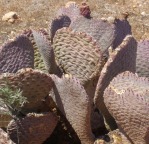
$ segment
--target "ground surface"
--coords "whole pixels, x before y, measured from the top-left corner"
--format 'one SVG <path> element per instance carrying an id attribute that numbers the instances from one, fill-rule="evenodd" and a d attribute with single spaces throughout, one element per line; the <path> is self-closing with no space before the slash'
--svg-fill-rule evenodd
<path id="1" fill-rule="evenodd" d="M 48 28 L 49 20 L 50 22 L 55 15 L 55 14 L 58 8 L 66 3 L 69 0 L 16 0 L 0 0 L 0 45 L 2 45 L 2 43 L 15 35 L 20 31 L 30 28 Z M 112 16 L 119 16 L 122 14 L 120 13 L 128 12 L 130 15 L 128 19 L 131 25 L 132 25 L 132 29 L 134 37 L 138 40 L 143 39 L 149 39 L 149 8 L 148 10 L 149 5 L 149 1 L 145 0 L 88 0 L 90 7 L 92 11 L 92 16 L 98 18 Z M 11 24 L 7 22 L 3 22 L 1 19 L 4 14 L 11 11 L 16 11 L 20 17 L 19 21 L 18 19 L 14 24 Z M 81 3 L 81 0 L 75 0 L 79 3 Z"/>

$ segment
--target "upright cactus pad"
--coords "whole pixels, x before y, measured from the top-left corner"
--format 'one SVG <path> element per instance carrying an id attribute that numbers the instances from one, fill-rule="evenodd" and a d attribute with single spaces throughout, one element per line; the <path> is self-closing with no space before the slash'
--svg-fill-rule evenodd
<path id="1" fill-rule="evenodd" d="M 126 20 L 128 19 L 115 19 L 114 25 L 115 25 L 116 36 L 114 41 L 113 42 L 113 47 L 114 49 L 120 45 L 125 37 L 127 36 L 125 35 L 131 35 L 132 34 L 131 29 L 131 27 L 128 21 Z"/>
<path id="2" fill-rule="evenodd" d="M 52 86 L 52 80 L 50 76 L 38 70 L 29 69 L 29 68 L 27 69 L 22 69 L 18 71 L 18 72 L 14 74 L 10 73 L 5 73 L 1 75 L 0 76 L 0 86 L 3 85 L 7 80 L 8 85 L 12 88 L 16 88 L 21 90 L 22 92 L 22 96 L 26 97 L 28 102 L 24 104 L 23 108 L 22 106 L 22 111 L 28 111 L 33 112 L 31 111 L 36 111 L 40 110 L 43 106 L 43 104 L 42 100 L 48 95 L 50 90 L 51 90 Z"/>
<path id="3" fill-rule="evenodd" d="M 149 141 L 149 90 L 149 80 L 146 78 L 140 77 L 140 78 L 136 75 L 130 72 L 126 71 L 126 72 L 120 74 L 114 78 L 106 89 L 104 93 L 104 101 L 108 109 L 112 115 L 115 119 L 120 128 L 125 132 L 126 136 L 135 144 L 147 144 Z"/>
<path id="4" fill-rule="evenodd" d="M 69 122 L 72 126 L 80 139 L 82 144 L 93 144 L 94 140 L 94 138 L 91 131 L 90 119 L 90 115 L 91 111 L 90 102 L 89 98 L 86 93 L 83 87 L 77 79 L 68 75 L 62 78 L 59 78 L 55 76 L 52 76 L 55 86 L 54 86 L 52 95 L 53 99 L 63 114 L 65 115 Z"/>
<path id="5" fill-rule="evenodd" d="M 68 3 L 70 4 L 67 3 L 65 7 L 60 8 L 57 13 L 57 16 L 61 16 L 64 15 L 68 16 L 71 20 L 71 22 L 75 20 L 76 18 L 80 16 L 80 11 L 79 6 L 75 3 Z"/>
<path id="6" fill-rule="evenodd" d="M 7 130 L 9 136 L 14 143 L 19 144 L 40 144 L 42 143 L 51 135 L 57 124 L 58 119 L 57 118 L 55 115 L 49 112 L 49 113 L 38 114 L 32 113 L 27 114 L 27 116 L 23 118 L 19 118 L 16 120 L 12 120 L 9 124 Z"/>
<path id="7" fill-rule="evenodd" d="M 115 26 L 114 25 L 104 21 L 100 20 L 91 19 L 87 19 L 83 17 L 81 17 L 77 18 L 72 24 L 71 22 L 70 28 L 74 30 L 75 31 L 80 32 L 84 32 L 92 37 L 96 40 L 98 46 L 100 46 L 100 50 L 103 52 L 110 46 L 111 46 L 112 43 L 116 36 L 115 30 Z"/>
<path id="8" fill-rule="evenodd" d="M 0 73 L 8 72 L 13 73 L 17 72 L 19 69 L 24 68 L 33 68 L 34 66 L 34 53 L 33 48 L 31 43 L 27 37 L 23 35 L 21 35 L 16 38 L 16 39 L 5 44 L 1 47 L 0 48 Z"/>
<path id="9" fill-rule="evenodd" d="M 88 36 L 84 33 L 75 33 L 71 30 L 68 28 L 64 28 L 62 29 L 57 31 L 57 32 L 54 38 L 54 42 L 53 47 L 56 59 L 58 63 L 58 64 L 64 72 L 65 73 L 70 74 L 74 76 L 80 80 L 82 84 L 84 84 L 89 80 L 97 76 L 99 73 L 101 65 L 101 53 L 99 49 L 96 45 L 96 44 L 92 39 L 92 38 Z"/>
<path id="10" fill-rule="evenodd" d="M 58 72 L 58 67 L 55 61 L 55 57 L 53 49 L 50 42 L 47 38 L 42 32 L 33 30 L 33 35 L 37 46 L 42 57 L 44 64 L 46 68 L 49 73 L 54 73 L 58 75 L 59 75 Z"/>
<path id="11" fill-rule="evenodd" d="M 26 30 L 25 29 L 22 33 L 22 34 L 27 36 L 31 42 L 33 46 L 34 52 L 34 68 L 37 69 L 41 70 L 46 71 L 46 66 L 45 68 L 44 62 L 38 47 L 36 44 L 33 34 L 33 31 L 30 29 Z M 45 35 L 43 36 L 47 38 L 45 39 L 50 42 L 50 39 L 47 32 L 43 29 L 38 30 L 41 31 L 39 32 L 43 34 L 41 35 Z"/>
<path id="12" fill-rule="evenodd" d="M 141 41 L 138 43 L 137 52 L 136 67 L 136 72 L 137 72 L 139 76 L 149 77 L 149 40 L 143 40 L 145 41 Z"/>
<path id="13" fill-rule="evenodd" d="M 57 30 L 62 28 L 65 27 L 69 27 L 69 26 L 71 22 L 70 18 L 68 16 L 62 15 L 63 16 L 59 16 L 58 18 L 53 19 L 51 23 L 50 22 L 49 30 L 51 41 L 52 43 L 53 41 L 53 39 L 55 34 Z"/>
<path id="14" fill-rule="evenodd" d="M 130 35 L 128 35 L 123 41 L 120 46 L 116 48 L 113 52 L 111 52 L 107 62 L 106 63 L 102 69 L 98 82 L 95 94 L 95 98 L 94 99 L 95 103 L 99 109 L 100 109 L 111 129 L 116 128 L 114 125 L 114 121 L 110 115 L 108 111 L 103 102 L 103 94 L 105 89 L 109 84 L 112 79 L 118 74 L 127 70 L 132 71 L 130 72 L 135 72 L 136 58 L 136 54 L 137 44 L 134 38 Z"/>

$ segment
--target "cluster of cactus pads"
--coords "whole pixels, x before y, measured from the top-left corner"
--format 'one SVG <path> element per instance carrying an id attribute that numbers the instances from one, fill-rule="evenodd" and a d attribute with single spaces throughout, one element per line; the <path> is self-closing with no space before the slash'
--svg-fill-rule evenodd
<path id="1" fill-rule="evenodd" d="M 12 41 L 7 42 L 0 47 L 0 131 L 0 143 L 28 144 L 64 143 L 85 144 L 149 144 L 149 79 L 146 77 L 149 77 L 149 40 L 145 40 L 138 43 L 132 35 L 130 25 L 126 18 L 122 19 L 114 19 L 112 22 L 105 19 L 95 19 L 90 16 L 91 12 L 88 5 L 84 3 L 80 6 L 74 2 L 70 2 L 59 10 L 56 17 L 50 23 L 48 31 L 43 29 L 37 30 L 25 30 L 16 38 Z M 21 91 L 19 99 L 24 98 L 26 99 L 20 104 L 15 94 L 16 89 Z"/>

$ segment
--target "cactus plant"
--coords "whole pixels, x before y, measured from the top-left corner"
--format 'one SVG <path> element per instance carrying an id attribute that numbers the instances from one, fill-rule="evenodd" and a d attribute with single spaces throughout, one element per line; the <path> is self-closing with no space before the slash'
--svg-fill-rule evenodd
<path id="1" fill-rule="evenodd" d="M 63 73 L 67 73 L 77 77 L 82 83 L 87 93 L 91 99 L 91 102 L 94 94 L 94 87 L 91 91 L 91 87 L 89 85 L 92 85 L 97 78 L 98 80 L 99 75 L 101 74 L 101 78 L 99 81 L 103 83 L 104 86 L 103 80 L 106 84 L 106 86 L 101 90 L 100 92 L 101 96 L 103 92 L 112 78 L 117 74 L 121 72 L 126 70 L 135 71 L 136 48 L 136 42 L 133 38 L 132 36 L 127 36 L 119 47 L 114 50 L 117 45 L 122 41 L 124 36 L 129 33 L 131 33 L 131 28 L 127 20 L 116 20 L 116 24 L 111 24 L 107 22 L 94 20 L 88 20 L 82 17 L 79 17 L 79 18 L 73 21 L 70 26 L 71 28 L 74 24 L 74 28 L 75 29 L 71 30 L 68 28 L 63 28 L 60 30 L 57 29 L 57 32 L 56 32 L 51 45 L 53 47 L 56 60 L 57 64 L 60 68 Z M 92 49 L 93 45 L 97 45 L 98 50 L 100 54 L 98 58 L 100 57 L 100 62 L 97 63 L 100 65 L 97 72 L 90 80 L 89 76 L 86 76 L 86 72 L 82 73 L 81 69 L 86 67 L 79 65 L 83 62 L 84 63 L 82 59 L 86 57 L 80 56 L 79 58 L 80 52 L 79 54 L 77 50 L 83 50 L 83 54 L 85 51 L 85 39 L 86 38 L 82 39 L 84 36 L 86 37 L 90 37 L 89 40 L 90 38 L 91 43 L 99 37 L 99 39 L 104 44 L 103 39 L 107 40 L 105 50 L 101 50 L 101 44 L 97 43 L 98 44 L 93 44 L 92 43 L 91 48 Z M 105 68 L 105 67 L 109 67 L 113 69 L 115 69 L 116 65 L 116 62 L 111 62 L 111 59 L 114 59 L 114 61 L 118 61 L 120 62 L 120 66 L 116 72 L 116 73 L 110 75 L 110 70 L 107 71 L 109 72 L 105 75 L 105 79 L 103 75 Z M 108 46 L 112 46 L 113 51 L 113 56 L 110 56 L 107 63 L 103 68 L 104 63 L 105 65 L 104 53 L 101 52 L 107 51 Z M 90 36 L 86 36 L 86 34 L 79 34 L 73 31 L 79 31 L 79 27 L 82 30 L 86 26 L 85 32 L 88 31 L 93 34 L 97 35 L 97 38 L 92 37 L 92 40 Z M 103 102 L 103 100 L 99 100 L 98 92 L 96 92 L 95 103 L 98 107 L 99 109 L 98 101 Z M 97 34 L 99 31 L 101 26 L 106 27 L 106 30 L 101 30 L 101 31 L 100 35 Z M 120 25 L 124 27 L 122 28 L 127 30 L 122 34 L 121 33 L 122 29 L 119 29 Z M 111 32 L 109 38 L 107 38 L 107 34 L 109 34 L 109 30 Z M 89 50 L 89 51 L 87 52 L 90 57 L 90 52 L 93 50 Z M 127 64 L 126 59 L 130 59 L 130 60 Z M 125 57 L 126 52 L 130 53 Z M 80 42 L 79 44 L 75 39 L 79 40 Z M 84 49 L 81 45 L 81 41 L 82 41 L 82 45 L 84 45 Z M 91 68 L 89 68 L 90 72 L 91 70 L 96 71 Z M 90 63 L 87 67 L 92 66 Z M 88 81 L 88 86 L 85 85 Z M 102 72 L 100 74 L 101 69 L 103 69 Z M 71 58 L 72 60 L 74 59 L 75 60 L 71 62 Z M 90 30 L 89 26 L 92 26 Z M 123 59 L 120 59 L 122 55 Z M 94 63 L 96 63 L 96 60 L 94 60 Z M 97 82 L 95 82 L 95 87 L 96 85 Z M 77 46 L 78 44 L 78 49 L 76 48 Z M 78 56 L 78 60 L 77 60 L 76 59 Z M 107 28 L 111 28 L 110 30 Z M 107 29 L 107 33 L 106 35 L 106 31 Z M 66 53 L 70 51 L 70 53 Z M 109 76 L 111 77 L 109 80 Z M 99 90 L 97 87 L 97 91 Z M 80 62 L 77 61 L 81 60 Z M 105 106 L 104 109 L 106 109 Z M 108 39 L 111 38 L 110 40 Z M 74 51 L 75 53 L 72 52 Z M 119 51 L 121 52 L 116 52 Z"/>
<path id="2" fill-rule="evenodd" d="M 119 119 L 119 114 L 123 116 L 127 113 L 119 113 L 119 107 L 114 108 L 116 101 L 108 100 L 108 92 L 115 96 L 116 95 L 109 87 L 114 84 L 109 82 L 121 72 L 128 71 L 135 72 L 136 58 L 136 49 L 137 45 L 136 40 L 131 35 L 131 27 L 126 19 L 122 20 L 116 19 L 111 23 L 106 20 L 97 20 L 93 18 L 88 19 L 84 17 L 91 13 L 88 6 L 84 5 L 80 8 L 74 3 L 69 3 L 58 12 L 58 17 L 51 22 L 49 30 L 49 34 L 43 30 L 35 31 L 37 30 L 28 30 L 22 33 L 21 38 L 18 43 L 23 39 L 26 39 L 28 45 L 30 42 L 32 54 L 30 62 L 32 62 L 32 68 L 46 70 L 51 74 L 47 74 L 41 71 L 32 69 L 26 69 L 18 70 L 25 67 L 24 65 L 14 70 L 9 71 L 9 69 L 5 68 L 5 64 L 2 62 L 2 70 L 0 76 L 0 87 L 2 87 L 7 77 L 8 86 L 13 90 L 16 88 L 21 90 L 23 96 L 27 98 L 28 103 L 25 103 L 19 110 L 21 115 L 15 115 L 15 120 L 9 124 L 8 131 L 11 138 L 16 142 L 19 140 L 24 143 L 30 143 L 32 142 L 37 143 L 37 139 L 41 144 L 52 132 L 50 128 L 53 129 L 47 121 L 47 117 L 43 113 L 51 111 L 51 109 L 45 105 L 42 100 L 47 100 L 50 94 L 55 102 L 56 106 L 52 110 L 53 113 L 55 108 L 61 111 L 63 115 L 68 121 L 76 133 L 82 143 L 88 144 L 99 143 L 104 140 L 95 140 L 95 136 L 92 131 L 94 129 L 101 126 L 100 123 L 101 121 L 99 113 L 94 113 L 94 111 L 97 107 L 104 117 L 111 129 L 117 128 L 116 121 L 120 129 L 120 133 L 123 128 L 122 135 L 125 134 L 130 141 L 135 143 L 134 138 L 139 142 L 144 142 L 148 137 L 148 131 L 145 135 L 146 127 L 143 127 L 144 133 L 140 130 L 139 132 L 135 129 L 133 135 L 130 134 L 125 123 L 121 123 L 121 119 Z M 37 124 L 41 125 L 42 118 L 45 120 L 44 127 L 48 128 L 48 135 L 43 129 L 35 127 Z M 37 132 L 41 132 L 41 137 L 30 137 L 37 135 L 33 130 L 31 134 L 29 131 L 37 128 Z M 1 56 L 2 61 L 8 59 L 6 54 L 5 56 Z M 122 142 L 123 136 L 118 137 L 119 141 Z M 140 114 L 143 121 L 143 115 L 144 114 L 141 110 Z M 113 102 L 113 105 L 108 106 L 108 102 Z M 144 86 L 143 90 L 148 88 L 146 83 Z M 128 118 L 123 117 L 122 122 L 126 119 Z M 19 136 L 16 132 L 18 128 L 19 132 Z M 137 94 L 142 97 L 142 93 Z M 145 104 L 141 101 L 141 106 Z M 134 126 L 134 121 L 130 129 Z M 23 135 L 23 129 L 25 129 L 25 133 Z M 28 113 L 36 112 L 33 114 L 28 114 Z M 42 116 L 37 113 L 41 112 Z M 138 132 L 140 135 L 137 139 Z M 103 101 L 103 93 L 105 98 Z M 141 137 L 145 137 L 143 141 Z M 119 85 L 114 86 L 119 88 Z M 123 101 L 128 101 L 127 98 Z M 71 8 L 75 9 L 73 12 Z M 12 45 L 9 47 L 13 49 Z M 4 72 L 11 72 L 9 73 L 2 73 Z M 21 44 L 19 47 L 23 47 Z M 4 49 L 3 45 L 1 49 Z M 13 71 L 16 74 L 12 74 Z M 67 134 L 71 137 L 72 135 Z M 146 104 L 148 105 L 148 100 Z"/>
<path id="3" fill-rule="evenodd" d="M 106 89 L 104 93 L 104 101 L 108 109 L 115 119 L 121 131 L 122 129 L 124 133 L 128 138 L 129 140 L 135 144 L 147 144 L 149 141 L 149 100 L 148 96 L 149 92 L 149 81 L 147 78 L 139 77 L 136 75 L 130 72 L 126 71 L 126 72 L 120 74 L 114 78 Z"/>

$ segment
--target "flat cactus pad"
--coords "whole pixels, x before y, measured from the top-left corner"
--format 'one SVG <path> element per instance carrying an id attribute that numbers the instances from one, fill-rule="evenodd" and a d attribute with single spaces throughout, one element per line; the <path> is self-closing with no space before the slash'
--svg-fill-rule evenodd
<path id="1" fill-rule="evenodd" d="M 101 48 L 99 49 L 103 52 L 109 48 L 112 44 L 112 43 L 116 36 L 115 29 L 115 25 L 113 24 L 111 24 L 106 21 L 99 20 L 93 19 L 87 19 L 83 17 L 80 17 L 75 20 L 75 21 L 71 23 L 70 28 L 74 30 L 75 31 L 80 32 L 84 32 L 94 38 L 95 41 L 96 39 L 97 45 Z"/>
<path id="2" fill-rule="evenodd" d="M 21 33 L 24 35 L 28 37 L 31 42 L 33 46 L 34 52 L 34 68 L 37 69 L 45 71 L 47 71 L 45 66 L 44 61 L 42 57 L 38 47 L 36 43 L 33 35 L 33 31 L 30 29 L 26 30 L 25 30 Z M 43 29 L 38 30 L 40 31 L 41 34 L 45 36 L 47 41 L 49 40 L 50 42 L 50 39 L 48 33 Z"/>
<path id="3" fill-rule="evenodd" d="M 68 16 L 71 20 L 72 21 L 73 21 L 78 17 L 80 16 L 80 11 L 79 6 L 75 3 L 68 3 L 70 4 L 67 3 L 65 7 L 60 8 L 57 13 L 57 16 L 60 16 L 64 15 Z"/>
<path id="4" fill-rule="evenodd" d="M 56 73 L 57 75 L 58 71 L 57 73 L 58 69 L 57 71 L 57 65 L 55 61 L 55 57 L 53 49 L 50 42 L 47 38 L 46 35 L 45 36 L 42 32 L 33 30 L 33 34 L 36 44 L 39 49 L 41 55 L 45 66 L 48 72 L 51 73 Z"/>
<path id="5" fill-rule="evenodd" d="M 137 72 L 139 76 L 149 77 L 149 40 L 146 40 L 138 42 L 137 52 L 136 67 L 136 72 Z"/>
<path id="6" fill-rule="evenodd" d="M 42 100 L 48 95 L 50 90 L 51 90 L 52 86 L 52 80 L 50 76 L 46 74 L 41 71 L 37 70 L 34 70 L 29 68 L 27 69 L 22 69 L 20 70 L 16 73 L 15 74 L 11 73 L 5 73 L 1 75 L 0 76 L 0 85 L 2 86 L 5 82 L 7 79 L 7 84 L 12 88 L 16 88 L 21 90 L 22 92 L 22 96 L 26 97 L 27 99 L 27 104 L 26 102 L 22 108 L 22 111 L 37 111 L 41 109 L 39 108 L 43 106 L 43 104 Z"/>
<path id="7" fill-rule="evenodd" d="M 58 107 L 67 119 L 78 136 L 79 137 L 82 144 L 93 144 L 94 140 L 93 133 L 92 135 L 90 121 L 90 116 L 91 110 L 89 97 L 87 95 L 83 87 L 77 79 L 68 75 L 63 76 L 65 77 L 59 78 L 53 75 L 52 78 L 53 80 L 55 85 L 53 89 L 53 94 L 51 93 L 53 99 L 57 105 Z"/>
<path id="8" fill-rule="evenodd" d="M 120 45 L 125 37 L 128 35 L 132 35 L 131 28 L 131 27 L 128 21 L 126 20 L 128 19 L 115 19 L 114 25 L 115 25 L 116 36 L 114 41 L 113 42 L 113 47 L 114 49 Z"/>
<path id="9" fill-rule="evenodd" d="M 113 123 L 112 117 L 110 117 L 109 113 L 106 108 L 103 102 L 103 94 L 105 89 L 109 84 L 112 79 L 118 74 L 127 70 L 132 71 L 130 72 L 135 72 L 136 58 L 136 52 L 137 44 L 134 38 L 130 35 L 128 35 L 123 41 L 119 47 L 118 47 L 112 52 L 111 53 L 108 59 L 108 60 L 102 69 L 98 82 L 95 94 L 95 98 L 94 99 L 95 103 L 105 117 L 106 120 L 109 125 L 113 126 L 114 121 Z"/>
<path id="10" fill-rule="evenodd" d="M 100 70 L 101 64 L 101 53 L 99 49 L 94 41 L 90 36 L 88 36 L 84 33 L 75 33 L 71 30 L 68 28 L 63 28 L 59 30 L 58 30 L 54 38 L 53 47 L 55 55 L 58 65 L 63 71 L 65 73 L 70 74 L 74 76 L 80 80 L 82 84 L 84 84 L 89 80 L 90 80 L 98 75 Z"/>
<path id="11" fill-rule="evenodd" d="M 30 41 L 26 36 L 22 35 L 19 35 L 15 40 L 8 42 L 2 46 L 0 48 L 0 73 L 8 72 L 13 73 L 14 73 L 20 69 L 23 68 L 33 68 L 34 66 L 34 53 L 32 45 Z"/>
<path id="12" fill-rule="evenodd" d="M 52 43 L 53 41 L 53 39 L 55 34 L 57 30 L 62 28 L 65 27 L 69 27 L 69 26 L 71 22 L 70 18 L 68 16 L 64 15 L 63 15 L 61 16 L 60 16 L 52 20 L 49 27 L 49 31 L 51 40 Z"/>
<path id="13" fill-rule="evenodd" d="M 40 144 L 44 142 L 52 133 L 56 126 L 58 121 L 57 117 L 52 113 L 48 112 L 50 113 L 45 113 L 39 114 L 31 113 L 27 114 L 27 116 L 23 118 L 19 118 L 16 120 L 12 120 L 9 124 L 7 130 L 8 134 L 12 141 L 16 143 L 17 144 Z"/>
<path id="14" fill-rule="evenodd" d="M 143 77 L 139 77 L 136 75 L 130 72 L 126 71 L 126 72 L 120 74 L 114 78 L 106 89 L 104 93 L 104 101 L 109 111 L 115 119 L 121 130 L 122 129 L 128 137 L 128 138 L 133 141 L 134 144 L 144 144 L 148 143 L 149 133 L 149 85 L 149 81 L 148 79 Z"/>

